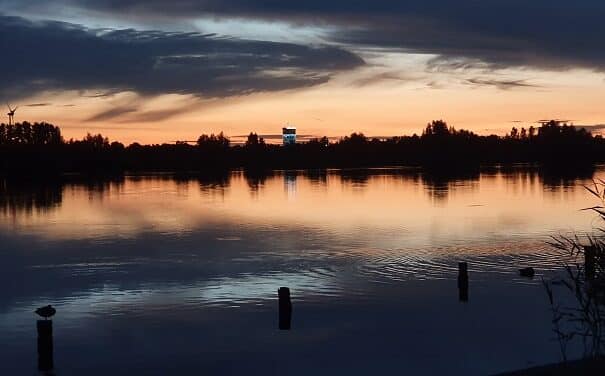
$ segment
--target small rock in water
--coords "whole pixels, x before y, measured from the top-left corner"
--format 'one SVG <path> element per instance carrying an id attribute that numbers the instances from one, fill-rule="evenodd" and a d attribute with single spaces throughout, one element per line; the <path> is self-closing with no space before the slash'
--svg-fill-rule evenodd
<path id="1" fill-rule="evenodd" d="M 534 268 L 530 267 L 528 267 L 519 270 L 521 276 L 526 277 L 533 278 L 535 274 L 535 272 Z"/>

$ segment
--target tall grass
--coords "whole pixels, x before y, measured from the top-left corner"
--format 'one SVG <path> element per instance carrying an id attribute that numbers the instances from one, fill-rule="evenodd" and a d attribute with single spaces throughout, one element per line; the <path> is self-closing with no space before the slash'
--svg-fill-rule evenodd
<path id="1" fill-rule="evenodd" d="M 584 187 L 599 201 L 599 205 L 584 209 L 596 213 L 601 224 L 596 226 L 592 233 L 582 236 L 575 235 L 571 237 L 561 236 L 553 238 L 550 244 L 562 254 L 561 262 L 564 268 L 563 275 L 550 281 L 543 281 L 549 300 L 552 313 L 553 330 L 557 336 L 563 360 L 567 362 L 568 354 L 568 346 L 571 341 L 580 340 L 583 346 L 583 354 L 585 358 L 592 358 L 605 355 L 605 220 L 605 180 L 598 179 L 593 181 L 593 186 Z M 563 286 L 573 297 L 573 303 L 559 303 L 555 294 L 555 286 Z"/>

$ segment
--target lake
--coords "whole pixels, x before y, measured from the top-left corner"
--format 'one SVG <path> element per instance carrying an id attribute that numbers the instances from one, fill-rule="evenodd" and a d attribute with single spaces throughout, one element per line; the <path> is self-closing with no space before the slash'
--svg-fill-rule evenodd
<path id="1" fill-rule="evenodd" d="M 559 347 L 552 332 L 549 302 L 541 281 L 561 273 L 561 256 L 546 243 L 554 236 L 585 233 L 599 223 L 593 214 L 580 209 L 598 204 L 584 188 L 595 177 L 605 177 L 605 168 L 562 175 L 522 166 L 505 168 L 495 167 L 459 175 L 443 175 L 403 168 L 303 171 L 276 171 L 262 174 L 239 171 L 209 176 L 157 174 L 102 178 L 70 176 L 48 180 L 0 179 L 0 339 L 0 375 L 37 375 L 36 308 L 50 303 L 58 310 L 54 319 L 54 367 L 57 375 L 206 374 L 287 375 L 332 374 L 360 375 L 388 373 L 430 375 L 485 375 L 560 361 Z M 278 330 L 278 287 L 290 288 L 292 305 L 291 330 Z M 457 277 L 460 260 L 469 264 L 469 294 L 467 302 L 459 300 Z M 532 279 L 519 277 L 518 268 L 533 266 L 538 274 Z"/>

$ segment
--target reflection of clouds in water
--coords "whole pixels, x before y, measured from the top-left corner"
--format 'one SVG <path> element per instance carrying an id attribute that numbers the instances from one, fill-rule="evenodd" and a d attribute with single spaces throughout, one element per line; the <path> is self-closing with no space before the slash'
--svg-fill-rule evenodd
<path id="1" fill-rule="evenodd" d="M 92 270 L 102 268 L 114 268 L 129 265 L 134 265 L 139 264 L 136 262 L 91 262 L 87 263 L 81 263 L 59 264 L 54 264 L 32 265 L 28 268 L 35 269 L 50 269 L 73 268 L 84 268 L 87 270 Z"/>
<path id="2" fill-rule="evenodd" d="M 183 337 L 191 337 L 191 352 L 178 361 L 217 357 L 211 350 L 226 343 L 219 351 L 249 354 L 249 350 L 233 346 L 254 343 L 263 358 L 274 350 L 266 347 L 272 343 L 276 349 L 286 348 L 282 338 L 277 338 L 277 289 L 282 286 L 291 287 L 296 330 L 288 334 L 287 351 L 302 353 L 306 342 L 313 350 L 322 343 L 336 343 L 379 359 L 391 348 L 414 350 L 409 343 L 429 340 L 431 354 L 440 345 L 439 353 L 460 355 L 455 339 L 464 331 L 465 343 L 478 344 L 493 340 L 493 332 L 502 332 L 512 322 L 527 333 L 522 346 L 540 348 L 530 340 L 549 338 L 549 318 L 545 302 L 534 298 L 540 290 L 538 279 L 520 291 L 516 265 L 546 266 L 551 262 L 537 245 L 504 238 L 495 243 L 469 243 L 462 240 L 450 247 L 414 247 L 404 239 L 415 235 L 403 229 L 394 233 L 387 228 L 360 227 L 343 237 L 324 228 L 255 227 L 251 224 L 237 229 L 223 225 L 176 237 L 154 232 L 131 239 L 117 239 L 110 244 L 99 244 L 88 239 L 51 242 L 40 241 L 21 234 L 12 234 L 8 241 L 22 241 L 1 255 L 6 269 L 0 277 L 0 284 L 19 286 L 0 293 L 0 332 L 23 343 L 22 348 L 35 349 L 34 308 L 51 302 L 58 310 L 55 321 L 57 343 L 61 346 L 90 346 L 91 341 L 114 362 L 118 353 L 132 354 L 132 347 L 145 343 L 141 358 L 149 364 L 166 357 L 166 343 L 183 343 Z M 455 262 L 462 258 L 470 262 L 472 304 L 462 307 L 457 301 Z M 84 362 L 79 354 L 69 365 L 98 362 L 98 351 Z M 379 332 L 381 341 L 358 342 L 358 338 L 372 338 Z M 522 325 L 508 315 L 523 311 Z M 514 295 L 514 300 L 504 300 L 500 297 Z M 425 355 L 425 348 L 412 358 Z M 184 347 L 174 346 L 181 355 Z M 158 356 L 148 353 L 158 348 Z M 510 347 L 498 351 L 499 357 Z M 547 328 L 537 330 L 541 323 Z"/>
<path id="3" fill-rule="evenodd" d="M 0 252 L 5 270 L 0 276 L 0 284 L 20 288 L 5 290 L 0 301 L 0 312 L 15 304 L 31 299 L 55 301 L 77 296 L 83 291 L 97 291 L 100 287 L 115 286 L 116 291 L 134 292 L 151 289 L 162 291 L 172 285 L 175 291 L 184 288 L 199 300 L 241 300 L 273 296 L 280 283 L 291 286 L 302 292 L 312 292 L 316 294 L 327 294 L 337 289 L 334 274 L 337 266 L 347 260 L 339 260 L 344 256 L 332 255 L 334 247 L 323 240 L 324 247 L 312 249 L 303 249 L 299 246 L 307 240 L 313 243 L 320 241 L 311 237 L 304 239 L 304 232 L 276 233 L 272 236 L 249 229 L 239 229 L 240 236 L 231 235 L 232 228 L 220 226 L 218 229 L 184 235 L 180 237 L 166 236 L 159 233 L 151 233 L 136 239 L 118 239 L 105 243 L 84 239 L 59 242 L 48 242 L 25 235 L 18 236 L 1 234 L 2 242 L 6 247 Z M 222 232 L 224 236 L 215 236 Z"/>
<path id="4" fill-rule="evenodd" d="M 338 280 L 326 270 L 318 269 L 302 271 L 298 273 L 282 273 L 278 272 L 257 275 L 247 274 L 229 277 L 215 278 L 205 281 L 196 281 L 190 284 L 164 282 L 160 283 L 142 283 L 136 288 L 124 288 L 123 285 L 107 283 L 102 286 L 73 291 L 68 295 L 53 298 L 47 297 L 32 297 L 33 301 L 23 299 L 10 307 L 8 311 L 2 314 L 5 320 L 3 324 L 9 326 L 18 325 L 24 313 L 33 312 L 42 301 L 50 300 L 60 313 L 59 317 L 64 321 L 92 319 L 96 317 L 123 315 L 159 316 L 179 306 L 182 311 L 201 310 L 207 305 L 230 307 L 246 304 L 262 304 L 277 301 L 277 291 L 279 287 L 287 286 L 291 289 L 293 299 L 299 303 L 315 297 L 323 297 L 338 296 L 341 292 Z M 65 265 L 56 265 L 57 268 Z"/>
<path id="5" fill-rule="evenodd" d="M 191 297 L 210 304 L 242 304 L 267 300 L 275 300 L 277 296 L 277 289 L 285 285 L 291 289 L 293 299 L 304 300 L 313 296 L 337 296 L 340 292 L 337 279 L 323 269 L 302 271 L 296 274 L 275 272 L 274 274 L 262 275 L 245 275 L 235 278 L 223 278 L 211 281 L 199 290 L 199 297 Z"/>

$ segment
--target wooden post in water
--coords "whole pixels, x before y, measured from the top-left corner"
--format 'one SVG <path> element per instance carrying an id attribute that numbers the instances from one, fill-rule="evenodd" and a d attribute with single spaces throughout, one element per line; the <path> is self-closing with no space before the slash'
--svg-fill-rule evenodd
<path id="1" fill-rule="evenodd" d="M 591 245 L 591 246 L 584 246 L 585 268 L 585 276 L 587 281 L 592 281 L 595 277 L 595 265 L 596 251 L 596 247 Z"/>
<path id="2" fill-rule="evenodd" d="M 462 302 L 468 302 L 468 283 L 469 285 L 468 276 L 468 266 L 466 262 L 459 262 L 458 267 L 459 272 L 458 277 L 459 300 Z"/>
<path id="3" fill-rule="evenodd" d="M 38 357 L 38 369 L 41 371 L 50 371 L 54 368 L 53 355 L 53 324 L 52 320 L 37 320 L 37 331 L 38 337 L 37 341 Z"/>
<path id="4" fill-rule="evenodd" d="M 285 287 L 278 288 L 279 306 L 279 330 L 290 330 L 291 326 L 292 306 L 290 296 L 290 292 L 289 288 Z"/>

